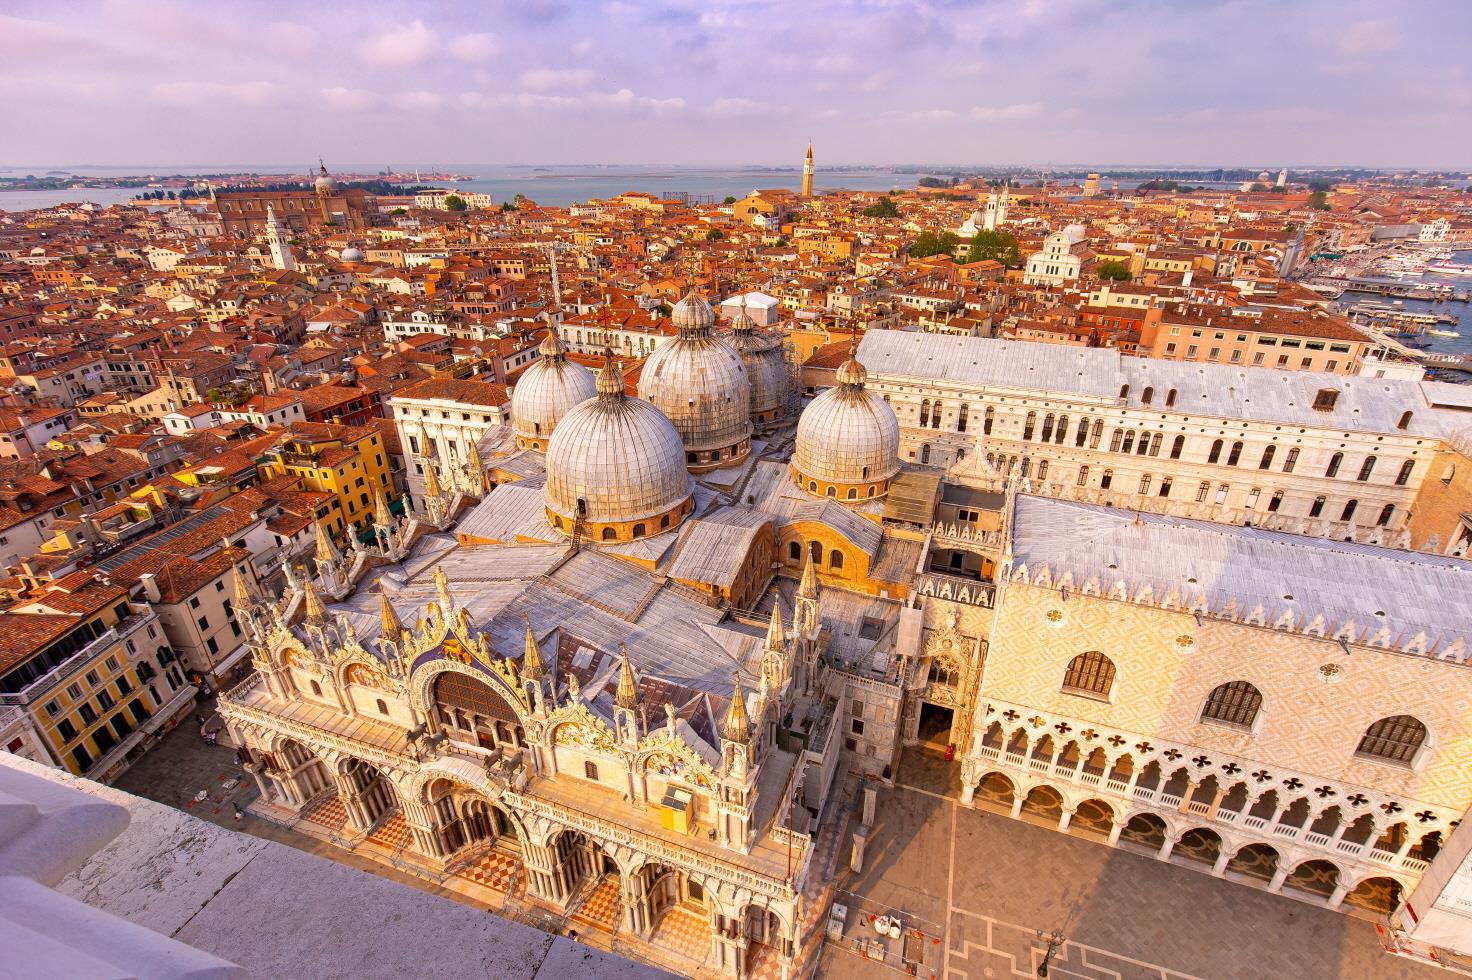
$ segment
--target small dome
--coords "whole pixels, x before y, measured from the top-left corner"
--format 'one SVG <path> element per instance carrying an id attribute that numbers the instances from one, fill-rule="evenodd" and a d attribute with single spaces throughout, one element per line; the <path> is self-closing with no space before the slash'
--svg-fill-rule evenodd
<path id="1" fill-rule="evenodd" d="M 318 194 L 328 194 L 335 193 L 337 189 L 336 181 L 330 176 L 325 167 L 325 164 L 319 161 L 319 172 L 313 186 Z"/>
<path id="2" fill-rule="evenodd" d="M 839 385 L 820 394 L 804 410 L 799 420 L 792 466 L 804 487 L 811 481 L 822 485 L 821 493 L 847 500 L 846 488 L 859 488 L 857 498 L 869 497 L 868 488 L 874 486 L 874 497 L 886 491 L 885 483 L 898 472 L 899 428 L 896 414 L 882 397 L 864 389 L 865 370 L 853 357 L 839 369 Z"/>
<path id="3" fill-rule="evenodd" d="M 651 403 L 624 395 L 617 365 L 609 352 L 599 379 L 598 396 L 573 407 L 557 424 L 547 447 L 545 501 L 550 516 L 563 519 L 563 530 L 570 532 L 574 521 L 605 526 L 604 539 L 611 540 L 642 536 L 620 527 L 608 532 L 608 526 L 651 520 L 642 534 L 654 534 L 667 525 L 654 526 L 652 520 L 670 514 L 674 524 L 682 517 L 693 494 L 693 481 L 685 467 L 685 452 L 678 432 L 668 419 Z"/>
<path id="4" fill-rule="evenodd" d="M 781 415 L 786 403 L 789 384 L 788 374 L 780 342 L 757 331 L 756 326 L 743 307 L 733 319 L 731 343 L 741 356 L 751 387 L 751 416 L 755 423 L 766 423 Z"/>
<path id="5" fill-rule="evenodd" d="M 360 249 L 350 246 L 342 251 L 339 256 L 341 261 L 346 262 L 359 262 L 364 261 L 364 254 Z"/>
<path id="6" fill-rule="evenodd" d="M 751 429 L 751 386 L 740 354 L 730 342 L 713 334 L 714 314 L 708 303 L 691 293 L 676 306 L 673 317 L 680 336 L 661 344 L 648 356 L 639 378 L 638 394 L 663 412 L 679 431 L 692 468 L 709 469 L 737 463 L 749 453 Z"/>
<path id="7" fill-rule="evenodd" d="M 553 328 L 540 347 L 541 357 L 527 367 L 513 389 L 511 408 L 513 429 L 520 444 L 526 448 L 543 449 L 559 422 L 574 408 L 597 394 L 596 382 L 592 372 L 581 365 L 567 360 L 563 347 Z"/>

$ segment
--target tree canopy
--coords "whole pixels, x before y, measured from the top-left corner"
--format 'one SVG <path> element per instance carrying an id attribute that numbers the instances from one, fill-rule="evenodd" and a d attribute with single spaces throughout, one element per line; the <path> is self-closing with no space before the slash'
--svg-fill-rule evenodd
<path id="1" fill-rule="evenodd" d="M 892 199 L 886 195 L 881 195 L 874 204 L 864 209 L 861 214 L 869 217 L 884 218 L 892 218 L 899 217 L 901 213 Z"/>
<path id="2" fill-rule="evenodd" d="M 458 195 L 448 195 L 445 199 L 445 206 L 447 210 L 454 212 L 462 212 L 466 210 L 468 206 L 466 201 Z"/>
<path id="3" fill-rule="evenodd" d="M 720 229 L 716 228 L 711 228 L 706 232 L 705 239 L 713 241 L 723 239 L 724 235 Z"/>
<path id="4" fill-rule="evenodd" d="M 912 258 L 921 258 L 941 254 L 952 255 L 960 242 L 959 237 L 950 231 L 943 232 L 938 235 L 932 232 L 927 231 L 921 233 L 910 247 L 909 253 Z"/>
<path id="5" fill-rule="evenodd" d="M 1317 190 L 1310 194 L 1308 202 L 1310 209 L 1320 211 L 1325 211 L 1330 210 L 1330 206 L 1327 201 L 1327 193 L 1322 190 Z"/>
<path id="6" fill-rule="evenodd" d="M 972 237 L 966 257 L 967 263 L 989 260 L 997 261 L 1005 267 L 1014 267 L 1020 264 L 1021 258 L 1017 239 L 1010 232 L 981 230 Z"/>
<path id="7" fill-rule="evenodd" d="M 1133 278 L 1128 267 L 1123 262 L 1108 260 L 1099 264 L 1095 272 L 1096 277 L 1102 280 L 1119 281 L 1128 281 Z"/>

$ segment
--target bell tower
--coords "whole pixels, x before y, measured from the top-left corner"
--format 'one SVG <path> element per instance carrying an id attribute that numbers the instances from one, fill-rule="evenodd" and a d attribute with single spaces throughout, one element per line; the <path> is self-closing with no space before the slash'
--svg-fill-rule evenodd
<path id="1" fill-rule="evenodd" d="M 813 147 L 810 141 L 807 147 L 802 175 L 801 194 L 805 197 L 810 197 L 813 193 L 814 166 Z"/>
<path id="2" fill-rule="evenodd" d="M 292 271 L 297 268 L 292 254 L 290 242 L 290 233 L 286 225 L 276 215 L 272 206 L 268 205 L 266 224 L 266 237 L 271 256 L 272 267 L 279 270 Z"/>

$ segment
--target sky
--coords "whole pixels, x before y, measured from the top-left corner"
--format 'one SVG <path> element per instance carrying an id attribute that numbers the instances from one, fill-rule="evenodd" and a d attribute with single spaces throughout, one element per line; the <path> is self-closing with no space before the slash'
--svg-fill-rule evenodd
<path id="1" fill-rule="evenodd" d="M 810 138 L 822 164 L 1124 165 L 1472 167 L 1472 0 L 681 0 L 517 0 L 289 3 L 218 0 L 0 0 L 0 165 L 305 165 L 321 156 L 338 168 L 499 163 L 744 165 L 795 163 Z"/>

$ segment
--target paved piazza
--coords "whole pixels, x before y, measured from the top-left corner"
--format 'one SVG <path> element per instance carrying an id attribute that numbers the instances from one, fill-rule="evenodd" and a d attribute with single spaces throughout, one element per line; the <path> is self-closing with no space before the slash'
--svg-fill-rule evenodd
<path id="1" fill-rule="evenodd" d="M 851 907 L 845 944 L 828 943 L 817 976 L 857 980 L 902 976 L 897 948 L 902 940 L 887 940 L 888 963 L 877 962 L 877 940 L 869 916 L 901 910 L 912 929 L 919 926 L 931 951 L 916 975 L 971 980 L 1033 976 L 1044 951 L 1035 930 L 1062 930 L 1068 940 L 1052 960 L 1050 976 L 1059 980 L 1185 980 L 1258 980 L 1262 978 L 1385 980 L 1441 980 L 1454 974 L 1381 952 L 1372 923 L 1201 873 L 956 803 L 956 790 L 945 786 L 947 770 L 935 757 L 907 753 L 901 787 L 880 791 L 876 831 L 870 841 L 863 875 L 841 872 L 836 883 Z M 863 937 L 871 950 L 868 960 L 854 946 Z"/>

